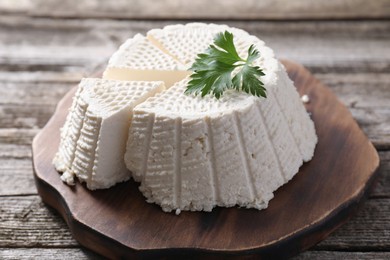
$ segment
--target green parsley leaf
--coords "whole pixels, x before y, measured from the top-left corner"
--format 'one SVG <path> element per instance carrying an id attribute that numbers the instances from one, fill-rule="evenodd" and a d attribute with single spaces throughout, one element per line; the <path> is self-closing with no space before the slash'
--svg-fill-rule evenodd
<path id="1" fill-rule="evenodd" d="M 257 66 L 252 66 L 252 64 L 260 55 L 253 44 L 249 47 L 248 52 L 247 59 L 244 59 L 239 56 L 235 47 L 232 33 L 226 31 L 223 33 L 218 33 L 214 39 L 214 43 L 206 49 L 205 53 L 198 54 L 196 59 L 189 70 L 193 71 L 190 77 L 186 91 L 187 94 L 193 93 L 196 95 L 201 94 L 202 97 L 210 93 L 214 95 L 218 100 L 226 89 L 234 89 L 243 91 L 252 95 L 266 97 L 266 90 L 263 83 L 261 82 L 260 77 L 265 75 L 262 70 Z M 232 79 L 232 74 L 235 69 L 236 73 Z"/>

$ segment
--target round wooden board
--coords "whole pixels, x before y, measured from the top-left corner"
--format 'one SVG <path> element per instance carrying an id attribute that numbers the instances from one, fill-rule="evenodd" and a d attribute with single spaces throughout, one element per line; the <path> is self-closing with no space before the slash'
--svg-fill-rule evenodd
<path id="1" fill-rule="evenodd" d="M 375 149 L 360 129 L 345 106 L 340 103 L 334 94 L 316 79 L 303 66 L 287 61 L 282 61 L 301 95 L 308 94 L 311 100 L 306 106 L 314 121 L 319 140 L 313 159 L 301 167 L 299 172 L 290 182 L 279 189 L 266 210 L 259 211 L 254 209 L 232 208 L 215 208 L 211 213 L 201 212 L 183 212 L 178 216 L 173 213 L 164 213 L 159 206 L 147 203 L 138 189 L 138 184 L 132 181 L 125 182 L 107 190 L 90 191 L 78 182 L 73 188 L 62 182 L 52 164 L 52 160 L 59 146 L 59 130 L 65 120 L 75 89 L 71 90 L 60 102 L 54 115 L 33 141 L 33 155 L 34 173 L 38 191 L 44 202 L 58 210 L 67 223 L 74 237 L 83 245 L 110 258 L 147 258 L 180 256 L 203 257 L 232 257 L 243 256 L 268 259 L 272 257 L 287 257 L 292 256 L 318 243 L 348 219 L 356 210 L 362 200 L 367 194 L 379 166 L 379 158 Z"/>

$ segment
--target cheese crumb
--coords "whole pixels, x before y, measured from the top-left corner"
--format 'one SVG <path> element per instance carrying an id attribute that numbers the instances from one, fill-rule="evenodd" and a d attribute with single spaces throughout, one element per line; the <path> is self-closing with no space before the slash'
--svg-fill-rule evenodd
<path id="1" fill-rule="evenodd" d="M 309 103 L 310 101 L 309 96 L 307 95 L 303 95 L 301 98 L 302 102 L 305 103 Z"/>
<path id="2" fill-rule="evenodd" d="M 69 171 L 65 171 L 61 176 L 61 180 L 69 185 L 75 185 L 74 179 L 74 175 L 70 172 Z"/>
<path id="3" fill-rule="evenodd" d="M 178 209 L 176 209 L 175 214 L 178 215 L 182 212 L 181 211 L 178 207 Z"/>

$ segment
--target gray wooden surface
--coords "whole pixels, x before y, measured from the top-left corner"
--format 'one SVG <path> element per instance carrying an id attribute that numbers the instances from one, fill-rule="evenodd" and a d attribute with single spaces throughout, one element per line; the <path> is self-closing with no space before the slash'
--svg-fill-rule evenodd
<path id="1" fill-rule="evenodd" d="M 168 24 L 197 19 L 205 19 L 242 28 L 258 36 L 274 49 L 278 57 L 300 62 L 331 88 L 348 107 L 357 121 L 379 152 L 381 160 L 380 180 L 368 200 L 354 218 L 326 239 L 308 251 L 299 255 L 294 259 L 390 259 L 390 72 L 390 0 L 362 1 L 358 0 L 298 1 L 221 1 L 189 1 L 180 0 L 158 1 L 101 1 L 89 0 L 67 1 L 20 0 L 16 1 L 0 0 L 0 259 L 95 259 L 100 257 L 80 246 L 72 237 L 66 225 L 56 212 L 44 205 L 37 194 L 33 179 L 31 160 L 31 144 L 33 136 L 46 124 L 61 97 L 84 76 L 89 74 L 108 59 L 122 41 L 138 32 L 145 33 L 148 29 Z"/>

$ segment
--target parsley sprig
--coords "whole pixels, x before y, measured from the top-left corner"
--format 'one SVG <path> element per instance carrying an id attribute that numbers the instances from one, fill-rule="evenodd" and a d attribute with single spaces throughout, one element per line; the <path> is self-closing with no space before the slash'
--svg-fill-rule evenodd
<path id="1" fill-rule="evenodd" d="M 252 95 L 266 97 L 266 90 L 263 83 L 259 77 L 265 75 L 262 70 L 257 66 L 251 65 L 260 55 L 259 51 L 252 44 L 248 50 L 248 55 L 246 59 L 241 58 L 238 54 L 233 41 L 233 34 L 227 31 L 223 33 L 218 33 L 214 39 L 214 44 L 210 45 L 205 52 L 198 54 L 196 59 L 189 70 L 193 71 L 185 93 L 193 93 L 196 95 L 201 94 L 202 97 L 211 92 L 218 100 L 226 89 L 232 89 L 241 90 Z M 232 73 L 235 69 L 236 73 L 232 79 Z"/>

